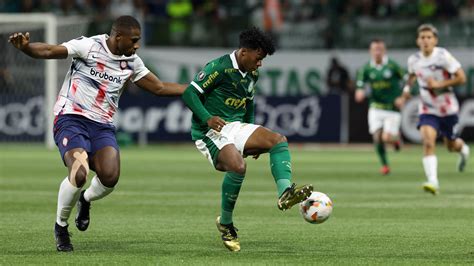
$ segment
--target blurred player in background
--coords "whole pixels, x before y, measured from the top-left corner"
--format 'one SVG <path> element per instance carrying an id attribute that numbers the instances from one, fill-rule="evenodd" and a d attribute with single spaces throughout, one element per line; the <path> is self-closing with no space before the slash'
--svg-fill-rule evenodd
<path id="1" fill-rule="evenodd" d="M 73 251 L 68 230 L 68 219 L 76 201 L 78 212 L 76 218 L 76 227 L 83 232 L 88 228 L 90 221 L 89 213 L 90 202 L 105 197 L 113 191 L 118 181 L 120 173 L 120 156 L 113 124 L 113 117 L 117 110 L 119 98 L 127 81 L 133 82 L 140 87 L 160 96 L 177 96 L 182 94 L 187 87 L 183 85 L 163 82 L 147 69 L 136 53 L 141 35 L 141 28 L 137 20 L 130 16 L 121 16 L 113 23 L 110 36 L 106 34 L 89 37 L 82 37 L 57 45 L 42 43 L 30 43 L 29 34 L 15 33 L 8 39 L 15 47 L 33 58 L 46 59 L 62 59 L 72 56 L 72 62 L 54 107 L 55 120 L 54 129 L 54 137 L 64 163 L 68 168 L 68 175 L 61 183 L 58 196 L 57 216 L 55 226 L 55 237 L 58 251 Z M 90 169 L 96 172 L 88 189 L 81 191 Z"/>
<path id="2" fill-rule="evenodd" d="M 422 24 L 417 31 L 417 41 L 420 51 L 412 55 L 408 59 L 408 68 L 409 76 L 407 84 L 403 90 L 403 95 L 397 100 L 400 107 L 410 96 L 410 89 L 416 79 L 420 88 L 419 117 L 418 127 L 420 131 L 423 143 L 423 148 L 424 156 L 422 161 L 427 181 L 423 185 L 424 190 L 435 195 L 439 192 L 439 185 L 437 173 L 438 162 L 435 153 L 436 140 L 438 136 L 442 136 L 445 144 L 449 151 L 459 153 L 459 159 L 457 167 L 458 171 L 463 171 L 465 167 L 469 154 L 469 148 L 462 139 L 457 136 L 455 130 L 455 126 L 458 122 L 459 105 L 453 90 L 453 86 L 460 85 L 466 82 L 466 76 L 460 64 L 446 49 L 436 46 L 438 42 L 438 32 L 436 28 L 430 24 Z"/>
<path id="3" fill-rule="evenodd" d="M 239 39 L 240 43 L 239 49 L 207 63 L 203 70 L 197 74 L 183 95 L 183 100 L 193 113 L 191 134 L 199 151 L 206 157 L 216 170 L 225 172 L 222 188 L 221 215 L 217 217 L 216 224 L 225 246 L 232 251 L 240 251 L 240 243 L 233 222 L 233 212 L 246 172 L 246 164 L 244 157 L 250 155 L 256 158 L 263 153 L 270 152 L 270 166 L 278 191 L 278 200 L 277 205 L 280 210 L 285 210 L 306 199 L 312 193 L 312 185 L 306 185 L 298 187 L 291 183 L 292 172 L 290 155 L 286 137 L 261 126 L 254 124 L 254 104 L 255 84 L 258 79 L 258 68 L 262 66 L 262 62 L 265 57 L 274 53 L 275 49 L 273 40 L 256 27 L 241 32 Z"/>
<path id="4" fill-rule="evenodd" d="M 392 144 L 398 152 L 400 148 L 400 130 L 401 116 L 398 109 L 395 105 L 395 100 L 402 94 L 401 85 L 405 72 L 394 60 L 388 58 L 386 54 L 386 49 L 384 41 L 379 39 L 374 39 L 370 44 L 369 51 L 371 58 L 357 73 L 357 77 L 355 97 L 356 102 L 360 103 L 368 96 L 369 102 L 369 110 L 368 115 L 369 131 L 372 136 L 376 151 L 382 165 L 380 172 L 384 175 L 390 174 L 390 169 L 386 151 L 385 144 Z M 367 96 L 366 85 L 370 91 Z"/>

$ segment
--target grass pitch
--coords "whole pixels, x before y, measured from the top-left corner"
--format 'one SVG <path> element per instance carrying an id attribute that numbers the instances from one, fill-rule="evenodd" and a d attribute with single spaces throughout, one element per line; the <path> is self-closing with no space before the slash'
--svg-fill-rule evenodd
<path id="1" fill-rule="evenodd" d="M 425 177 L 422 170 L 420 146 L 407 147 L 400 153 L 389 153 L 393 173 L 389 176 L 379 176 L 377 159 L 371 148 L 309 148 L 291 146 L 295 182 L 300 183 L 313 183 L 318 191 L 326 192 L 333 200 L 335 205 L 332 217 L 325 224 L 315 225 L 304 222 L 296 207 L 284 213 L 276 208 L 276 189 L 269 168 L 268 155 L 264 155 L 258 160 L 247 159 L 248 170 L 235 211 L 234 222 L 239 229 L 242 251 L 238 253 L 228 252 L 221 243 L 214 221 L 219 212 L 222 174 L 215 171 L 191 144 L 183 146 L 151 146 L 143 149 L 135 148 L 122 148 L 122 171 L 119 185 L 111 196 L 92 203 L 91 224 L 88 231 L 82 233 L 76 229 L 72 218 L 69 224 L 75 250 L 72 254 L 56 253 L 53 232 L 58 186 L 67 173 L 57 151 L 46 151 L 42 146 L 2 144 L 0 150 L 0 264 L 128 264 L 139 265 L 162 264 L 299 264 L 303 265 L 320 264 L 474 264 L 474 160 L 463 174 L 455 171 L 457 155 L 448 153 L 439 146 L 438 154 L 441 195 L 434 197 L 420 190 Z"/>

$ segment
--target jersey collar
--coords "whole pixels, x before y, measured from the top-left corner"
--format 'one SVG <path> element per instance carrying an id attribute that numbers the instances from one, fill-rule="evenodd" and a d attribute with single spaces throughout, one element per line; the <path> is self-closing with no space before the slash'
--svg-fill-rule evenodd
<path id="1" fill-rule="evenodd" d="M 376 64 L 376 63 L 372 58 L 370 61 L 370 66 L 373 67 L 378 68 L 382 67 L 388 63 L 388 58 L 385 54 L 382 59 L 382 63 L 380 65 Z"/>
<path id="2" fill-rule="evenodd" d="M 241 75 L 245 78 L 247 74 L 247 72 L 242 72 L 239 68 L 236 57 L 236 52 L 238 51 L 234 50 L 230 55 L 230 56 L 232 63 L 233 67 L 239 71 Z"/>

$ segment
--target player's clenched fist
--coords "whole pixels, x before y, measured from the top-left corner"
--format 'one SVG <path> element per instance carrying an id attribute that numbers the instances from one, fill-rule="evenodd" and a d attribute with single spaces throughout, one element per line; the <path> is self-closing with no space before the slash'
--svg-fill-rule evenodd
<path id="1" fill-rule="evenodd" d="M 21 50 L 29 44 L 29 38 L 30 40 L 29 33 L 30 32 L 28 32 L 24 34 L 22 33 L 15 33 L 9 36 L 9 38 L 8 42 L 12 43 L 13 46 Z"/>

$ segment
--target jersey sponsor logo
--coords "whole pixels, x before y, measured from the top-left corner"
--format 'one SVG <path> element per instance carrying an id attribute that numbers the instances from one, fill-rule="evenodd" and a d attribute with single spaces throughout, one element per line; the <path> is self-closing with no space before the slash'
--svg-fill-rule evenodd
<path id="1" fill-rule="evenodd" d="M 224 103 L 229 106 L 236 108 L 234 109 L 239 109 L 239 108 L 247 106 L 246 105 L 246 98 L 241 99 L 231 98 L 227 98 Z"/>
<path id="2" fill-rule="evenodd" d="M 383 81 L 376 81 L 371 83 L 372 90 L 373 89 L 377 90 L 380 89 L 386 89 L 391 87 L 391 83 L 387 81 L 381 80 Z"/>
<path id="3" fill-rule="evenodd" d="M 203 88 L 205 88 L 212 84 L 212 83 L 216 78 L 219 74 L 216 70 L 214 73 L 210 74 L 207 80 L 203 84 Z"/>
<path id="4" fill-rule="evenodd" d="M 101 78 L 102 79 L 108 80 L 115 83 L 120 84 L 122 84 L 122 79 L 119 77 L 115 77 L 111 75 L 110 75 L 106 72 L 101 72 L 93 68 L 90 68 L 90 75 Z"/>

